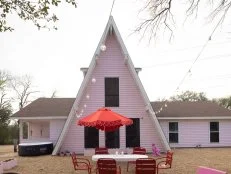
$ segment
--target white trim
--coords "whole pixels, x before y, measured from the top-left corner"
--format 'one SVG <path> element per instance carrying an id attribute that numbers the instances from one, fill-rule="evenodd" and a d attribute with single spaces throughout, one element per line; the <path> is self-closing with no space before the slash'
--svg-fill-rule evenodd
<path id="1" fill-rule="evenodd" d="M 179 122 L 177 121 L 168 121 L 168 140 L 169 144 L 179 144 L 180 140 L 179 142 L 180 135 L 179 137 Z M 170 142 L 169 138 L 169 134 L 172 133 L 177 133 L 178 135 L 178 142 Z M 170 124 L 171 123 L 177 123 L 178 128 L 177 132 L 170 132 L 169 123 Z"/>
<path id="2" fill-rule="evenodd" d="M 220 143 L 220 122 L 219 121 L 215 121 L 211 120 L 212 121 L 208 122 L 209 134 L 209 143 L 211 144 L 215 144 L 213 143 L 218 144 Z M 219 134 L 219 141 L 217 142 L 211 142 L 211 131 L 210 126 L 211 122 L 215 122 L 219 124 L 218 125 L 219 130 L 217 131 L 212 131 L 212 133 L 218 132 Z"/>
<path id="3" fill-rule="evenodd" d="M 170 150 L 170 147 L 163 132 L 157 119 L 152 107 L 151 106 L 150 101 L 139 78 L 137 74 L 134 66 L 129 55 L 124 43 L 117 27 L 114 21 L 112 16 L 110 17 L 112 22 L 112 23 L 115 33 L 123 51 L 123 53 L 126 57 L 127 61 L 127 65 L 132 75 L 134 80 L 135 80 L 136 84 L 139 89 L 141 93 L 143 98 L 146 105 L 150 109 L 148 109 L 151 115 L 151 117 L 155 126 L 157 127 L 157 131 L 159 134 L 161 138 L 161 140 L 167 150 Z"/>
<path id="4" fill-rule="evenodd" d="M 219 120 L 223 119 L 228 120 L 226 119 L 231 119 L 231 116 L 209 116 L 211 117 L 207 116 L 206 117 L 202 116 L 204 117 L 157 117 L 159 121 L 160 120 Z"/>
<path id="5" fill-rule="evenodd" d="M 67 116 L 47 116 L 45 117 L 11 117 L 11 119 L 27 120 L 37 120 L 40 119 L 38 120 L 44 119 L 42 120 L 53 119 L 66 119 L 69 117 Z"/>
<path id="6" fill-rule="evenodd" d="M 95 66 L 96 66 L 96 60 L 98 56 L 95 55 L 100 55 L 101 50 L 100 48 L 102 44 L 104 44 L 108 34 L 110 34 L 110 27 L 112 32 L 113 29 L 114 30 L 117 40 L 119 43 L 123 52 L 123 53 L 127 58 L 127 64 L 134 79 L 144 99 L 145 103 L 145 104 L 150 106 L 149 110 L 152 112 L 151 117 L 153 121 L 157 128 L 157 132 L 158 132 L 164 145 L 167 150 L 170 150 L 170 147 L 167 141 L 161 128 L 154 112 L 150 104 L 150 102 L 146 93 L 138 76 L 136 72 L 133 64 L 131 60 L 130 59 L 128 52 L 126 48 L 119 32 L 112 16 L 110 16 L 107 24 L 96 50 L 94 54 L 87 73 L 81 85 L 77 95 L 74 103 L 67 119 L 65 123 L 62 131 L 59 137 L 55 147 L 52 153 L 52 155 L 56 155 L 62 144 L 64 138 L 67 132 L 69 126 L 75 114 L 75 112 L 78 106 L 84 92 L 92 74 Z"/>

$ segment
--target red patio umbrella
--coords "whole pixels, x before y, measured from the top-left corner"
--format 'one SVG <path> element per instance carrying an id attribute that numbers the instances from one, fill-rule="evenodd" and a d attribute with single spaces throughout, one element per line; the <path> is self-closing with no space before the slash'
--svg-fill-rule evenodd
<path id="1" fill-rule="evenodd" d="M 79 120 L 78 120 L 77 124 L 81 126 L 95 127 L 96 128 L 105 131 L 113 131 L 117 129 L 121 126 L 125 125 L 129 125 L 133 124 L 133 120 L 114 112 L 107 108 L 100 108 L 95 112 Z"/>

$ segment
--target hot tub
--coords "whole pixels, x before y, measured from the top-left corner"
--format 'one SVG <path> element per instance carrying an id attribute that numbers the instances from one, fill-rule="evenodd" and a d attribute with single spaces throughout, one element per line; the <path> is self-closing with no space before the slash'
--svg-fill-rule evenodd
<path id="1" fill-rule="evenodd" d="M 35 156 L 42 155 L 51 154 L 53 150 L 53 143 L 51 142 L 39 142 L 37 143 L 22 143 L 18 145 L 18 152 L 19 156 Z"/>

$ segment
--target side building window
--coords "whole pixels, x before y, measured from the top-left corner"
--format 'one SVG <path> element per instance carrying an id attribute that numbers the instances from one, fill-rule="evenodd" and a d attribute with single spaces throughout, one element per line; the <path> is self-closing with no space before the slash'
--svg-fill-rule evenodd
<path id="1" fill-rule="evenodd" d="M 85 148 L 94 148 L 99 147 L 99 130 L 93 127 L 84 127 L 84 140 L 85 140 L 84 144 Z"/>
<path id="2" fill-rule="evenodd" d="M 215 142 L 219 142 L 219 122 L 210 122 L 210 141 L 211 143 Z"/>
<path id="3" fill-rule="evenodd" d="M 119 107 L 119 78 L 105 78 L 105 107 Z"/>
<path id="4" fill-rule="evenodd" d="M 178 138 L 179 140 L 178 136 L 179 138 L 178 133 L 178 122 L 169 122 L 169 143 L 178 143 L 179 142 Z"/>
<path id="5" fill-rule="evenodd" d="M 128 126 L 126 126 L 126 147 L 140 147 L 140 119 L 138 118 L 132 118 L 133 122 L 133 124 Z"/>
<path id="6" fill-rule="evenodd" d="M 22 138 L 24 139 L 28 139 L 29 137 L 29 123 L 27 122 L 23 122 L 22 125 Z"/>

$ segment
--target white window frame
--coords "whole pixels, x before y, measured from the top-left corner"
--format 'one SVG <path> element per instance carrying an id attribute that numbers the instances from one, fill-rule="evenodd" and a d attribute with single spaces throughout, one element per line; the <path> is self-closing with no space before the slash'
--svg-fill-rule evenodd
<path id="1" fill-rule="evenodd" d="M 210 121 L 209 124 L 209 142 L 213 144 L 214 143 L 220 143 L 220 122 L 219 121 Z M 218 133 L 219 141 L 217 142 L 211 142 L 211 133 Z M 219 123 L 218 124 L 218 131 L 211 131 L 210 126 L 210 124 L 213 122 Z"/>
<path id="2" fill-rule="evenodd" d="M 169 121 L 168 124 L 168 139 L 169 143 L 174 144 L 178 144 L 179 142 L 179 122 L 177 121 Z M 169 134 L 172 133 L 177 133 L 178 135 L 178 142 L 170 142 L 170 138 Z M 177 123 L 178 127 L 178 130 L 176 131 L 170 131 L 169 123 L 170 124 L 171 123 Z"/>

